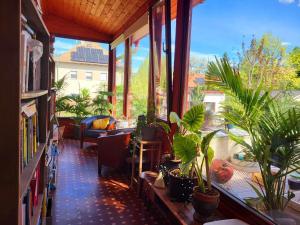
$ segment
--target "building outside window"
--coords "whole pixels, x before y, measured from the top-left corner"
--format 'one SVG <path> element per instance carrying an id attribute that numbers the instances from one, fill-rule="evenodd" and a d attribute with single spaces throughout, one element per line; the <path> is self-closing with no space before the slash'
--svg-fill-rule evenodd
<path id="1" fill-rule="evenodd" d="M 77 71 L 71 71 L 70 74 L 70 78 L 76 80 L 77 80 Z"/>
<path id="2" fill-rule="evenodd" d="M 100 72 L 100 81 L 107 81 L 108 74 L 105 72 Z"/>
<path id="3" fill-rule="evenodd" d="M 88 80 L 93 80 L 93 73 L 91 72 L 85 72 L 85 79 Z"/>

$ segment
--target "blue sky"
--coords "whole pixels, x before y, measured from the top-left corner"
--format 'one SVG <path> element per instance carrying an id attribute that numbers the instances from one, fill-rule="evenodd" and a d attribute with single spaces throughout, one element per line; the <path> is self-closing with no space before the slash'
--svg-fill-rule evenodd
<path id="1" fill-rule="evenodd" d="M 300 0 L 206 0 L 204 3 L 197 6 L 193 9 L 191 45 L 191 54 L 202 57 L 222 56 L 226 51 L 229 55 L 234 56 L 240 50 L 242 42 L 248 43 L 252 36 L 259 38 L 266 33 L 270 33 L 279 39 L 290 49 L 296 46 L 300 46 Z M 147 37 L 140 41 L 140 50 L 133 57 L 133 71 L 136 71 L 140 64 L 148 54 L 148 50 L 149 42 Z M 60 54 L 70 49 L 76 42 L 75 40 L 56 38 L 55 47 L 55 54 Z M 174 21 L 172 24 L 172 34 L 175 30 Z M 175 35 L 172 35 L 172 43 L 175 44 Z M 107 49 L 107 45 L 101 45 Z"/>

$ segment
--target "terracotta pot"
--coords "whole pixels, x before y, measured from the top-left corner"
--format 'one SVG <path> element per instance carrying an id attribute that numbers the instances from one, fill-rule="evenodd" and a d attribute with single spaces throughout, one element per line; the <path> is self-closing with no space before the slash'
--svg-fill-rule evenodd
<path id="1" fill-rule="evenodd" d="M 212 215 L 218 207 L 220 199 L 220 193 L 215 189 L 213 189 L 209 192 L 203 193 L 200 189 L 199 187 L 195 187 L 193 191 L 192 198 L 192 204 L 195 210 L 194 218 L 195 220 L 199 220 L 199 218 L 206 218 Z"/>
<path id="2" fill-rule="evenodd" d="M 183 202 L 185 201 L 189 201 L 190 198 L 193 191 L 194 186 L 197 184 L 197 178 L 192 178 L 180 176 L 177 176 L 174 172 L 175 170 L 171 171 L 170 170 L 169 176 L 168 193 L 171 199 L 175 201 Z"/>

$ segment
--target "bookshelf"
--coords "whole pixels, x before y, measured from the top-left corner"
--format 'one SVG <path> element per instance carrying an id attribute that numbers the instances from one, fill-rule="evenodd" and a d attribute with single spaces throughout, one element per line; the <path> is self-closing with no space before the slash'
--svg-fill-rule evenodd
<path id="1" fill-rule="evenodd" d="M 50 35 L 39 11 L 35 0 L 0 0 L 0 31 L 1 35 L 0 48 L 0 66 L 1 70 L 0 83 L 0 109 L 1 120 L 0 135 L 0 175 L 1 179 L 0 192 L 1 196 L 0 213 L 0 224 L 21 225 L 36 225 L 45 220 L 44 216 L 47 202 L 48 184 L 46 158 L 49 153 L 53 135 L 53 124 L 55 101 L 53 86 L 55 69 L 55 63 L 50 53 Z"/>

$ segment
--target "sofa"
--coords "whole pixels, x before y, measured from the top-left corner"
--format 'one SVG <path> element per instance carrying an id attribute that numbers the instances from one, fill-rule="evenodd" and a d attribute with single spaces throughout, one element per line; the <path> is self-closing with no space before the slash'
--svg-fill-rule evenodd
<path id="1" fill-rule="evenodd" d="M 98 137 L 102 134 L 106 134 L 108 131 L 113 130 L 116 128 L 116 121 L 113 117 L 104 115 L 99 115 L 95 116 L 89 117 L 81 121 L 80 126 L 80 148 L 83 148 L 83 144 L 84 142 L 88 142 L 97 143 Z M 92 129 L 92 125 L 94 120 L 106 118 L 109 117 L 109 123 L 105 129 Z"/>

